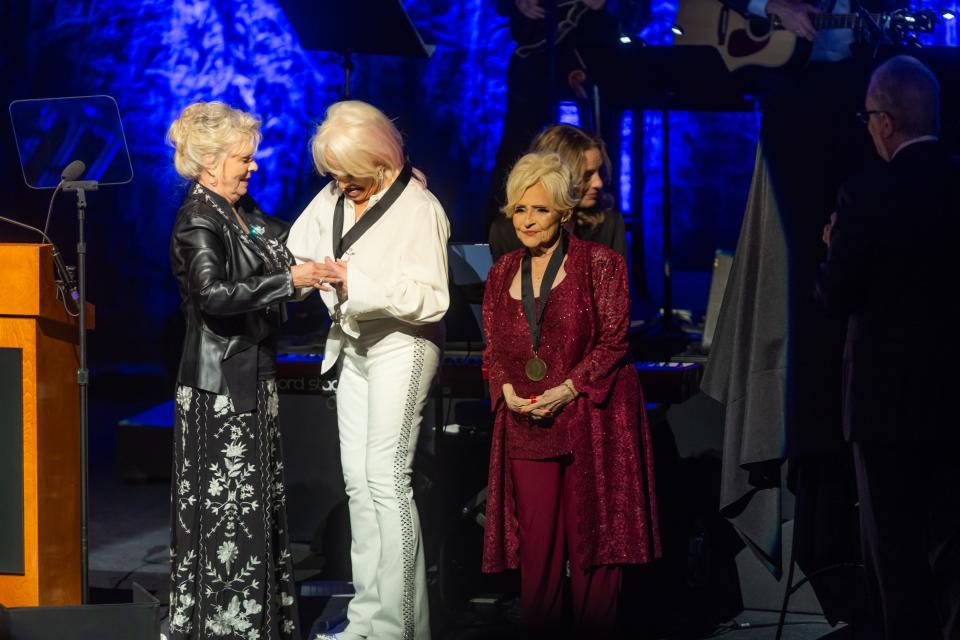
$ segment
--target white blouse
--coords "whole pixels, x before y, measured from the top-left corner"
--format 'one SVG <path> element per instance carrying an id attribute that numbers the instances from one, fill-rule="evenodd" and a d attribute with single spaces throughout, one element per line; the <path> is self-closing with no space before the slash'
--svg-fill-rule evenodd
<path id="1" fill-rule="evenodd" d="M 449 222 L 438 199 L 412 177 L 409 183 L 387 212 L 352 245 L 340 259 L 347 263 L 348 299 L 341 301 L 336 291 L 319 292 L 333 320 L 327 339 L 322 370 L 326 371 L 337 362 L 345 335 L 355 339 L 384 335 L 392 331 L 408 331 L 413 327 L 436 324 L 441 321 L 449 305 L 447 243 L 450 233 Z M 298 218 L 290 230 L 287 246 L 298 261 L 323 261 L 326 256 L 333 258 L 333 223 L 334 211 L 340 192 L 335 181 L 331 181 L 317 195 Z M 344 198 L 343 236 L 355 223 L 355 209 L 352 200 Z M 383 197 L 385 190 L 371 197 L 367 210 Z"/>

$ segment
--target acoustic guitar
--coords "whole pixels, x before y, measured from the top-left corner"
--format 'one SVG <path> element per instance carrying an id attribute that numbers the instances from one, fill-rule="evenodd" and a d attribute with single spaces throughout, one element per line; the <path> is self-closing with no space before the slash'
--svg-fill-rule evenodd
<path id="1" fill-rule="evenodd" d="M 716 48 L 730 72 L 748 66 L 778 67 L 805 63 L 812 48 L 808 41 L 783 28 L 776 17 L 746 17 L 715 0 L 681 0 L 676 22 L 684 34 L 676 36 L 675 45 L 708 45 Z M 902 10 L 881 14 L 870 14 L 874 21 L 895 41 L 901 40 L 908 33 L 931 33 L 937 16 L 931 9 L 918 12 Z M 832 29 L 852 29 L 856 31 L 866 28 L 860 14 L 822 14 L 811 15 L 811 20 L 817 31 Z"/>

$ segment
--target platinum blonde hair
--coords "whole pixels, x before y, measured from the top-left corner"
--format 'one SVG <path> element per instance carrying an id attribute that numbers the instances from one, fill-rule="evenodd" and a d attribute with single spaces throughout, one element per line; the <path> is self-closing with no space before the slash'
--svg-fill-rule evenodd
<path id="1" fill-rule="evenodd" d="M 528 189 L 538 183 L 542 184 L 550 200 L 551 207 L 558 211 L 572 211 L 579 202 L 581 197 L 579 181 L 575 180 L 569 165 L 565 163 L 557 153 L 530 153 L 523 156 L 513 167 L 507 179 L 506 193 L 508 202 L 502 210 L 508 217 L 512 217 L 517 203 Z"/>
<path id="2" fill-rule="evenodd" d="M 356 178 L 380 178 L 384 173 L 394 178 L 404 166 L 403 139 L 393 122 L 382 112 L 371 104 L 355 100 L 336 102 L 327 109 L 324 120 L 318 127 L 310 142 L 313 161 L 318 173 L 332 177 L 346 175 Z M 421 183 L 426 184 L 426 179 L 420 171 L 414 169 L 414 175 Z"/>
<path id="3" fill-rule="evenodd" d="M 184 108 L 177 119 L 170 125 L 166 137 L 167 143 L 175 148 L 174 163 L 176 171 L 186 179 L 197 179 L 204 170 L 216 167 L 226 155 L 241 145 L 249 143 L 255 151 L 261 141 L 260 122 L 255 116 L 218 101 L 194 103 Z"/>

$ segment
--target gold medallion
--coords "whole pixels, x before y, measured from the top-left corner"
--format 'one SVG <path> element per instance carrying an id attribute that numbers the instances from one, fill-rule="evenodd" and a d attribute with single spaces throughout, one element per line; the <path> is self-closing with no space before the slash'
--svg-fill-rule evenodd
<path id="1" fill-rule="evenodd" d="M 547 373 L 547 366 L 545 362 L 536 355 L 525 363 L 525 373 L 529 380 L 536 382 L 543 380 Z"/>

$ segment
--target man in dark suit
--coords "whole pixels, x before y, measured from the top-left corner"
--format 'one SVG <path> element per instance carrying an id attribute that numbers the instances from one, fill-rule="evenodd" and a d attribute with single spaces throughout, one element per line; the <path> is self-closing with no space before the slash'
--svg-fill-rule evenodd
<path id="1" fill-rule="evenodd" d="M 872 75 L 861 115 L 884 164 L 844 184 L 836 209 L 822 235 L 830 250 L 818 276 L 818 293 L 832 311 L 847 316 L 843 390 L 845 437 L 852 443 L 856 469 L 863 557 L 869 596 L 887 640 L 960 638 L 960 374 L 960 348 L 955 333 L 960 265 L 960 166 L 939 140 L 939 85 L 933 73 L 913 57 L 897 56 L 877 68 Z"/>

